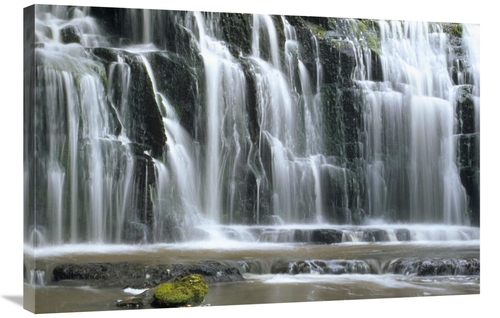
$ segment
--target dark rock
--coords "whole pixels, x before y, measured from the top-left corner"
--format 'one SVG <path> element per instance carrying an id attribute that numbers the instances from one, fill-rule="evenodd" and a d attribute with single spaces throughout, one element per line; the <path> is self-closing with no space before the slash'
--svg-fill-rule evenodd
<path id="1" fill-rule="evenodd" d="M 171 274 L 174 276 L 184 276 L 190 274 L 198 274 L 202 275 L 207 283 L 233 282 L 234 281 L 243 281 L 244 279 L 239 270 L 234 267 L 230 267 L 219 262 L 213 261 L 204 261 L 194 264 L 175 264 L 171 266 Z"/>
<path id="2" fill-rule="evenodd" d="M 349 87 L 344 88 L 338 85 L 323 85 L 321 88 L 321 96 L 323 103 L 323 119 L 330 124 L 324 126 L 323 131 L 325 145 L 325 154 L 350 160 L 361 158 L 361 149 L 357 146 L 360 139 L 360 132 L 363 124 L 362 117 L 362 101 L 356 89 Z"/>
<path id="3" fill-rule="evenodd" d="M 360 274 L 372 274 L 372 270 L 370 265 L 364 261 L 360 261 L 356 260 L 357 261 L 347 261 L 345 265 L 347 273 Z"/>
<path id="4" fill-rule="evenodd" d="M 438 260 L 434 259 L 426 259 L 422 260 L 416 259 L 400 259 L 390 264 L 387 272 L 395 274 L 426 276 L 438 276 L 461 275 L 480 275 L 480 263 L 479 259 L 473 258 L 471 259 L 442 259 Z"/>
<path id="5" fill-rule="evenodd" d="M 119 50 L 111 48 L 103 47 L 98 47 L 94 48 L 90 48 L 86 50 L 96 57 L 107 66 L 112 62 L 116 62 L 118 59 L 119 54 Z"/>
<path id="6" fill-rule="evenodd" d="M 68 279 L 84 280 L 93 279 L 106 279 L 115 277 L 115 273 L 108 270 L 110 265 L 106 264 L 88 264 L 84 265 L 72 264 L 67 264 L 65 265 L 60 265 L 55 267 L 52 274 L 52 280 L 57 282 L 58 281 Z"/>
<path id="7" fill-rule="evenodd" d="M 294 237 L 293 235 L 294 242 L 299 243 L 306 243 L 310 242 L 310 231 L 302 230 L 296 229 L 298 230 L 294 230 Z"/>
<path id="8" fill-rule="evenodd" d="M 368 229 L 363 232 L 363 241 L 366 242 L 387 242 L 388 238 L 387 234 L 384 230 L 378 229 Z"/>
<path id="9" fill-rule="evenodd" d="M 471 85 L 463 85 L 458 87 L 457 92 L 457 97 L 456 112 L 458 120 L 457 123 L 457 134 L 471 134 L 476 132 L 475 121 L 476 120 L 474 98 L 472 94 L 473 86 Z"/>
<path id="10" fill-rule="evenodd" d="M 233 56 L 238 58 L 240 54 L 250 55 L 252 51 L 252 47 L 251 40 L 252 38 L 251 15 L 236 13 L 221 13 L 220 19 L 222 31 L 222 39 L 226 41 Z"/>
<path id="11" fill-rule="evenodd" d="M 207 283 L 218 283 L 223 282 L 244 281 L 243 277 L 237 268 L 228 266 L 218 262 L 212 261 L 204 261 L 194 264 L 183 264 L 161 265 L 149 266 L 125 262 L 119 263 L 99 263 L 77 264 L 65 264 L 57 265 L 53 270 L 51 279 L 55 282 L 65 280 L 84 280 L 86 284 L 92 284 L 100 286 L 116 287 L 149 288 L 156 286 L 160 283 L 173 280 L 176 277 L 181 277 L 192 274 L 201 274 Z"/>
<path id="12" fill-rule="evenodd" d="M 461 181 L 464 187 L 469 198 L 469 217 L 472 225 L 479 226 L 480 222 L 480 172 L 478 167 L 461 167 L 459 170 Z"/>
<path id="13" fill-rule="evenodd" d="M 352 74 L 356 65 L 355 52 L 353 45 L 349 41 L 331 38 L 320 39 L 319 44 L 320 52 L 320 56 L 322 59 L 322 64 L 325 66 L 323 70 L 323 76 L 324 84 L 328 85 L 331 84 L 339 84 L 345 87 L 349 87 L 352 86 Z"/>
<path id="14" fill-rule="evenodd" d="M 302 274 L 329 274 L 338 275 L 350 273 L 351 274 L 368 274 L 372 273 L 370 265 L 363 261 L 353 260 L 334 260 L 336 261 L 312 260 L 286 261 L 281 260 L 272 264 L 271 273 L 276 274 L 289 274 L 293 275 Z"/>
<path id="15" fill-rule="evenodd" d="M 152 150 L 151 146 L 150 145 L 137 143 L 132 142 L 127 144 L 130 149 L 134 154 L 142 156 L 146 152 L 148 152 Z"/>
<path id="16" fill-rule="evenodd" d="M 394 261 L 390 264 L 388 269 L 387 272 L 395 274 L 408 275 L 413 274 L 417 271 L 416 270 L 415 260 L 411 260 L 402 259 Z"/>
<path id="17" fill-rule="evenodd" d="M 133 53 L 117 49 L 103 48 L 96 48 L 88 50 L 98 59 L 105 64 L 107 73 L 105 78 L 110 79 L 111 63 L 116 62 L 119 55 L 129 67 L 130 77 L 130 82 L 128 88 L 121 86 L 122 81 L 117 80 L 113 81 L 109 92 L 111 101 L 115 106 L 122 123 L 131 141 L 135 143 L 148 145 L 151 149 L 151 155 L 158 157 L 163 154 L 163 149 L 166 143 L 166 136 L 164 128 L 162 115 L 159 108 L 151 79 L 143 62 L 141 56 Z M 127 101 L 127 105 L 121 105 L 121 101 L 125 95 Z"/>
<path id="18" fill-rule="evenodd" d="M 433 263 L 430 261 L 423 261 L 417 268 L 417 275 L 420 276 L 432 276 L 437 274 L 437 268 L 434 263 Z"/>
<path id="19" fill-rule="evenodd" d="M 113 37 L 119 37 L 117 36 L 126 37 L 131 37 L 124 32 L 132 30 L 123 25 L 126 18 L 126 8 L 95 7 L 89 7 L 89 14 L 93 17 L 99 22 L 100 26 L 104 28 L 105 31 Z"/>
<path id="20" fill-rule="evenodd" d="M 130 65 L 131 72 L 130 76 L 131 80 L 128 93 L 129 113 L 126 118 L 129 120 L 128 126 L 131 139 L 139 143 L 147 144 L 152 147 L 152 155 L 158 157 L 162 155 L 164 146 L 166 142 L 166 137 L 162 117 L 158 106 L 150 77 L 144 65 L 138 57 L 134 55 L 125 54 L 125 62 Z"/>
<path id="21" fill-rule="evenodd" d="M 290 274 L 291 270 L 291 265 L 289 261 L 283 260 L 278 260 L 274 262 L 273 262 L 270 269 L 270 273 L 273 274 Z"/>
<path id="22" fill-rule="evenodd" d="M 459 170 L 461 181 L 466 191 L 469 201 L 469 213 L 468 217 L 473 225 L 478 226 L 480 215 L 480 179 L 479 175 L 480 169 L 480 134 L 476 125 L 477 119 L 473 93 L 474 85 L 461 85 L 457 90 L 456 117 L 457 115 L 457 142 L 456 153 L 459 165 Z"/>
<path id="23" fill-rule="evenodd" d="M 291 267 L 290 274 L 294 274 L 311 273 L 311 264 L 308 262 L 303 261 L 299 261 L 294 263 L 293 264 Z"/>
<path id="24" fill-rule="evenodd" d="M 343 232 L 338 230 L 330 229 L 319 229 L 317 230 L 313 230 L 312 233 L 311 237 L 311 241 L 316 244 L 328 244 L 341 243 L 342 241 L 342 236 Z"/>
<path id="25" fill-rule="evenodd" d="M 67 44 L 72 43 L 77 43 L 81 44 L 81 36 L 79 31 L 76 27 L 72 26 L 68 26 L 60 30 L 61 39 L 63 43 Z"/>
<path id="26" fill-rule="evenodd" d="M 363 196 L 363 183 L 362 167 L 356 163 L 352 165 L 354 169 L 337 167 L 335 163 L 331 165 L 326 165 L 321 168 L 320 175 L 323 194 L 324 217 L 328 222 L 338 224 L 360 224 L 364 218 L 364 211 L 358 206 L 362 203 L 357 199 Z"/>
<path id="27" fill-rule="evenodd" d="M 118 307 L 134 309 L 135 308 L 140 308 L 144 306 L 144 302 L 142 297 L 136 296 L 131 296 L 133 297 L 129 297 L 119 300 L 117 300 L 116 304 Z"/>
<path id="28" fill-rule="evenodd" d="M 472 259 L 470 260 L 457 260 L 455 267 L 455 271 L 454 274 L 457 275 L 480 275 L 480 263 L 479 259 Z"/>
<path id="29" fill-rule="evenodd" d="M 456 151 L 457 151 L 457 158 L 461 168 L 469 168 L 469 167 L 478 169 L 480 162 L 480 154 L 479 150 L 480 142 L 480 133 L 474 133 L 472 134 L 463 134 L 457 135 L 457 139 L 458 143 Z"/>
<path id="30" fill-rule="evenodd" d="M 191 66 L 189 61 L 182 57 L 175 55 L 157 52 L 148 55 L 148 59 L 153 70 L 159 92 L 163 93 L 175 110 L 183 128 L 189 132 L 193 139 L 196 138 L 196 132 L 195 121 L 199 115 L 197 113 L 200 102 L 198 99 L 202 85 L 203 78 L 200 78 L 204 71 L 203 64 L 201 59 L 197 60 L 194 68 Z"/>

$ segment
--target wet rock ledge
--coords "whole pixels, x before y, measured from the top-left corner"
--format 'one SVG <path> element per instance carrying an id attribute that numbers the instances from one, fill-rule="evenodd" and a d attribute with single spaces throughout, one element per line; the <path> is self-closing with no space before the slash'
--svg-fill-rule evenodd
<path id="1" fill-rule="evenodd" d="M 165 282 L 172 281 L 177 277 L 192 274 L 201 274 L 208 284 L 227 282 L 235 282 L 244 280 L 243 276 L 237 268 L 231 267 L 215 261 L 202 261 L 197 263 L 187 264 L 153 265 L 144 265 L 125 262 L 113 263 L 61 264 L 56 266 L 52 272 L 52 281 L 57 282 L 68 280 L 78 281 L 84 279 L 85 283 L 100 287 L 127 287 L 139 289 L 151 288 Z"/>

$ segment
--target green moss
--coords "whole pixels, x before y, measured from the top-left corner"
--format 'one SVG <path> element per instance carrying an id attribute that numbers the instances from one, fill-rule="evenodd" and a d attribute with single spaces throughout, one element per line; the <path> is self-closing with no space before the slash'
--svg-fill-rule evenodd
<path id="1" fill-rule="evenodd" d="M 154 298 L 157 304 L 162 307 L 178 307 L 188 305 L 197 305 L 202 303 L 208 291 L 208 286 L 202 275 L 196 274 L 192 274 L 177 279 L 173 282 L 164 283 L 157 286 L 154 291 Z"/>
<path id="2" fill-rule="evenodd" d="M 463 35 L 463 28 L 462 24 L 458 23 L 448 23 L 450 24 L 445 24 L 443 30 L 451 36 L 453 37 L 457 37 L 461 38 Z"/>
<path id="3" fill-rule="evenodd" d="M 316 32 L 319 36 L 323 37 L 325 35 L 326 31 L 323 26 L 319 25 L 317 25 Z"/>
<path id="4" fill-rule="evenodd" d="M 368 48 L 378 55 L 380 54 L 380 50 L 379 43 L 380 42 L 379 37 L 375 29 L 376 29 L 375 21 L 367 19 L 356 20 L 354 27 L 355 32 L 358 39 L 364 39 Z"/>
<path id="5" fill-rule="evenodd" d="M 78 33 L 78 30 L 73 26 L 70 26 L 63 28 L 60 32 L 61 39 L 63 43 L 67 44 L 72 43 L 81 43 L 81 39 Z"/>
<path id="6" fill-rule="evenodd" d="M 358 20 L 358 23 L 356 25 L 356 33 L 360 34 L 358 33 L 360 32 L 365 33 L 367 32 L 367 28 L 366 26 L 367 20 L 365 20 L 361 19 L 363 20 Z"/>
<path id="7" fill-rule="evenodd" d="M 326 33 L 326 32 L 325 28 L 321 25 L 320 24 L 316 24 L 308 22 L 307 24 L 311 31 L 315 34 L 321 37 L 324 37 Z"/>
<path id="8" fill-rule="evenodd" d="M 193 292 L 189 288 L 184 286 L 180 286 L 175 283 L 169 282 L 157 286 L 154 292 L 154 296 L 159 305 L 163 307 L 173 307 L 182 306 L 188 304 L 193 297 Z"/>
<path id="9" fill-rule="evenodd" d="M 366 36 L 366 41 L 369 48 L 378 55 L 380 54 L 379 39 L 376 33 L 368 33 Z"/>
<path id="10" fill-rule="evenodd" d="M 96 56 L 106 62 L 112 62 L 117 61 L 117 54 L 113 49 L 102 47 L 99 47 L 91 49 L 91 52 Z"/>
<path id="11" fill-rule="evenodd" d="M 177 284 L 188 288 L 192 291 L 193 295 L 192 301 L 195 303 L 202 303 L 205 297 L 208 292 L 208 286 L 204 279 L 202 275 L 198 274 L 193 274 L 177 279 L 176 282 Z"/>

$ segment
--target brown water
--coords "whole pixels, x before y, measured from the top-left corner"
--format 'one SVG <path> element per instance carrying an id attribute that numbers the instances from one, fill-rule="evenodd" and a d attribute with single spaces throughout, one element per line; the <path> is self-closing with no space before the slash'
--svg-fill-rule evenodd
<path id="1" fill-rule="evenodd" d="M 34 295 L 36 311 L 41 313 L 56 312 L 119 310 L 116 304 L 116 300 L 131 296 L 131 292 L 118 288 L 94 288 L 81 281 L 66 281 L 55 283 L 50 281 L 50 272 L 55 265 L 68 262 L 118 262 L 125 261 L 144 264 L 166 264 L 194 262 L 200 260 L 216 260 L 230 264 L 236 264 L 240 261 L 251 262 L 258 265 L 259 273 L 244 273 L 246 281 L 242 282 L 211 284 L 203 305 L 218 306 L 222 305 L 255 304 L 357 299 L 450 295 L 480 294 L 480 276 L 442 276 L 420 277 L 413 275 L 397 275 L 384 273 L 391 261 L 403 258 L 425 258 L 436 259 L 459 258 L 479 258 L 479 241 L 467 242 L 413 243 L 376 243 L 327 245 L 269 244 L 250 244 L 228 245 L 217 248 L 195 244 L 139 246 L 101 246 L 97 245 L 67 246 L 72 252 L 64 251 L 64 248 L 40 250 L 37 254 L 36 268 L 45 271 L 45 286 L 36 286 L 25 283 L 25 295 Z M 295 260 L 363 260 L 370 263 L 373 274 L 344 274 L 340 275 L 324 274 L 269 274 L 269 268 L 277 261 L 292 261 Z M 32 255 L 24 255 L 29 265 L 30 261 Z"/>

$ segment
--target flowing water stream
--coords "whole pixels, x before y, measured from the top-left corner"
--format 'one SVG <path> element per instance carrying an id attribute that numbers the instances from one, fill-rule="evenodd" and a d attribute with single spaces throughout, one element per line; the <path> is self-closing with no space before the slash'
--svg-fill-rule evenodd
<path id="1" fill-rule="evenodd" d="M 461 24 L 460 50 L 452 46 L 443 23 L 376 21 L 377 33 L 358 20 L 336 19 L 336 31 L 304 31 L 292 16 L 241 15 L 233 20 L 246 26 L 248 44 L 228 42 L 229 14 L 122 9 L 113 11 L 57 6 L 35 6 L 35 61 L 33 123 L 34 136 L 26 151 L 34 157 L 25 190 L 25 291 L 36 295 L 36 312 L 45 312 L 117 309 L 115 301 L 135 291 L 56 283 L 49 273 L 59 263 L 124 262 L 147 264 L 189 263 L 210 259 L 238 268 L 246 280 L 238 283 L 212 285 L 204 303 L 214 305 L 467 294 L 479 293 L 479 231 L 473 195 L 478 189 L 463 182 L 479 174 L 479 88 L 478 26 Z M 338 55 L 350 56 L 352 73 L 342 74 L 346 68 L 333 72 L 324 55 L 327 39 L 338 41 Z M 445 264 L 447 271 L 433 275 L 416 275 L 424 262 Z M 122 20 L 124 29 L 113 34 L 103 16 Z"/>

